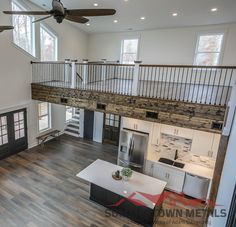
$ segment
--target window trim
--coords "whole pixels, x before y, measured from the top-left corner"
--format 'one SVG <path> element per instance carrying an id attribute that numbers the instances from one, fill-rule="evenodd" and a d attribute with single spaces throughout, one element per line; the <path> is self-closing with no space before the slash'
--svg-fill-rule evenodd
<path id="1" fill-rule="evenodd" d="M 120 55 L 120 60 L 121 64 L 125 64 L 123 62 L 123 56 L 124 52 L 123 51 L 124 45 L 124 41 L 127 40 L 138 40 L 137 51 L 136 62 L 139 58 L 140 42 L 140 37 L 135 36 L 133 37 L 126 37 L 122 38 L 121 42 Z M 131 63 L 129 64 L 133 64 L 135 63 Z"/>
<path id="2" fill-rule="evenodd" d="M 14 46 L 22 52 L 30 57 L 34 57 L 32 58 L 37 59 L 36 52 L 36 27 L 34 23 L 31 23 L 31 27 L 32 31 L 31 36 L 32 53 L 29 52 L 24 49 L 20 46 L 15 43 L 14 40 L 14 30 L 12 30 L 11 37 L 11 41 Z M 31 9 L 24 1 L 19 2 L 19 0 L 11 0 L 11 8 L 12 10 L 12 5 L 13 3 L 17 5 L 21 8 L 22 8 L 26 11 L 31 10 Z M 32 18 L 32 21 L 36 20 L 35 19 L 35 17 L 33 16 L 27 15 Z M 11 19 L 13 25 L 13 15 Z"/>
<path id="3" fill-rule="evenodd" d="M 56 46 L 55 61 L 58 61 L 58 57 L 59 43 L 58 45 L 59 41 L 58 43 L 59 38 L 58 34 L 45 23 L 43 22 L 41 22 L 39 26 L 39 48 L 40 46 L 39 52 L 39 56 L 41 60 L 41 27 L 47 32 L 51 35 L 55 37 L 56 39 Z"/>
<path id="4" fill-rule="evenodd" d="M 226 37 L 226 31 L 207 31 L 203 32 L 199 32 L 197 35 L 197 38 L 195 48 L 193 60 L 193 65 L 196 66 L 197 66 L 196 62 L 197 56 L 197 54 L 202 53 L 219 53 L 219 56 L 216 66 L 218 66 L 222 63 L 224 52 L 225 43 Z M 210 35 L 208 36 L 213 35 L 223 35 L 222 44 L 221 42 L 220 51 L 218 52 L 213 52 L 215 51 L 209 52 L 198 52 L 198 49 L 201 35 L 202 36 L 206 36 Z"/>
<path id="5" fill-rule="evenodd" d="M 52 129 L 52 124 L 51 119 L 52 121 L 51 112 L 52 114 L 51 107 L 51 103 L 45 102 L 38 102 L 37 105 L 37 116 L 38 128 L 38 132 L 41 133 L 45 132 L 51 129 Z M 48 128 L 41 130 L 39 128 L 39 118 L 44 116 L 48 116 Z M 39 115 L 39 104 L 40 104 L 42 103 L 47 103 L 48 107 L 48 114 L 40 116 Z"/>

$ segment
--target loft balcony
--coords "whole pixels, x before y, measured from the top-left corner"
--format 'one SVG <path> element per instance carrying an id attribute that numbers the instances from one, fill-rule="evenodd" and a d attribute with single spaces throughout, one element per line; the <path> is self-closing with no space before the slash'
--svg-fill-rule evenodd
<path id="1" fill-rule="evenodd" d="M 199 66 L 175 65 L 144 65 L 138 62 L 133 65 L 129 65 L 114 63 L 79 63 L 73 62 L 32 62 L 33 83 L 32 84 L 32 99 L 39 100 L 93 110 L 107 112 L 140 119 L 159 122 L 208 131 L 221 132 L 226 117 L 228 104 L 232 97 L 236 79 L 236 67 L 230 66 L 219 66 L 215 67 Z"/>

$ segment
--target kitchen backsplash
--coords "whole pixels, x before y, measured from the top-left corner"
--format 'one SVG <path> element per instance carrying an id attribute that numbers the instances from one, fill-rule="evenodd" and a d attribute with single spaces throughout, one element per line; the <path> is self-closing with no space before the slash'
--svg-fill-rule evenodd
<path id="1" fill-rule="evenodd" d="M 181 158 L 188 154 L 191 149 L 192 141 L 191 139 L 181 138 L 183 137 L 178 137 L 166 134 L 161 134 L 160 149 L 159 148 L 160 152 L 162 158 L 163 157 L 174 159 L 175 155 L 175 151 L 178 150 L 178 157 Z"/>

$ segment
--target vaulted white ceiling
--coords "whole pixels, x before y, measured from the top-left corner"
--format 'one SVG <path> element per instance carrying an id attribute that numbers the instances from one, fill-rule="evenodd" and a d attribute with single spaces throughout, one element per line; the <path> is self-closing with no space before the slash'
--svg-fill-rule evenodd
<path id="1" fill-rule="evenodd" d="M 90 26 L 78 24 L 78 27 L 90 33 L 117 32 L 131 30 L 135 31 L 140 30 L 144 30 L 160 28 L 181 27 L 185 26 L 208 25 L 226 23 L 236 22 L 236 0 L 62 0 L 65 7 L 69 9 L 72 8 L 113 8 L 117 10 L 117 15 L 105 17 L 91 17 L 89 22 Z M 51 7 L 51 0 L 30 0 L 42 7 L 44 3 L 49 10 Z M 218 8 L 216 12 L 211 11 L 212 8 Z M 178 12 L 178 16 L 174 17 L 171 15 Z M 98 3 L 98 7 L 94 7 L 94 3 Z M 145 20 L 141 20 L 140 17 L 145 17 Z M 114 20 L 118 20 L 118 23 L 114 23 Z"/>

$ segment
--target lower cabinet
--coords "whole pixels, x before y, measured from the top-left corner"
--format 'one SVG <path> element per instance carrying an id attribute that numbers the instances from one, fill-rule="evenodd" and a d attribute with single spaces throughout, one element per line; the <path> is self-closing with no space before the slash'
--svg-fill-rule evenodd
<path id="1" fill-rule="evenodd" d="M 178 170 L 172 167 L 165 166 L 161 164 L 157 163 L 156 162 L 153 168 L 153 177 L 154 177 L 167 182 L 167 184 L 166 188 L 173 191 L 180 193 L 182 192 L 185 178 L 185 172 L 180 170 Z"/>

